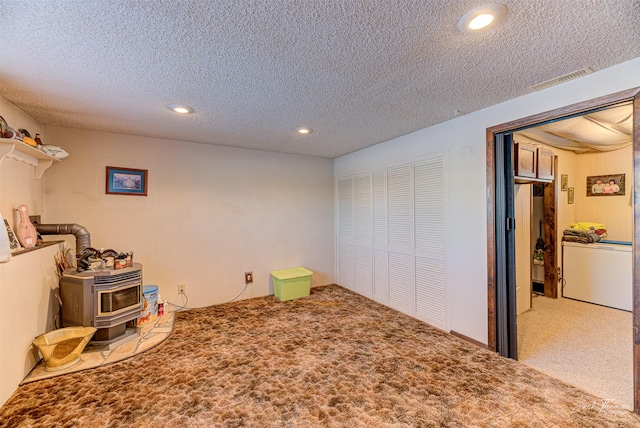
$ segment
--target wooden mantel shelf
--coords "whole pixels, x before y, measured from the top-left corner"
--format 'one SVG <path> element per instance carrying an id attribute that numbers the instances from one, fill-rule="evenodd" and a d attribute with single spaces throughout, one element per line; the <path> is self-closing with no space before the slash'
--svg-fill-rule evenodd
<path id="1" fill-rule="evenodd" d="M 35 178 L 40 179 L 46 169 L 47 169 L 52 165 L 54 161 L 60 161 L 60 160 L 45 153 L 16 139 L 0 138 L 0 165 L 5 158 L 9 158 L 20 161 L 35 167 Z"/>
<path id="2" fill-rule="evenodd" d="M 38 244 L 37 246 L 28 248 L 23 248 L 14 252 L 10 253 L 13 257 L 38 250 L 44 248 L 57 244 L 63 243 L 66 241 L 62 240 L 54 240 L 52 241 L 44 241 Z"/>

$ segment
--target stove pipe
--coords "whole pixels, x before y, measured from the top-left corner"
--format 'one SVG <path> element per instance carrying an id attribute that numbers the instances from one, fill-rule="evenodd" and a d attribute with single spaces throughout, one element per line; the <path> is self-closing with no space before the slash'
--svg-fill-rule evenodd
<path id="1" fill-rule="evenodd" d="M 43 235 L 62 235 L 71 234 L 76 236 L 76 254 L 79 254 L 83 250 L 91 246 L 90 234 L 85 227 L 77 224 L 35 224 L 34 226 L 39 233 Z"/>

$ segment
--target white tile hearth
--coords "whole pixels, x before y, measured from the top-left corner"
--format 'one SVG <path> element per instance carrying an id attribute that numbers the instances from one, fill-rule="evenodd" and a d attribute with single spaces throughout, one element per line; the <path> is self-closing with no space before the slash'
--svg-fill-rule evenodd
<path id="1" fill-rule="evenodd" d="M 114 363 L 133 356 L 150 349 L 167 339 L 173 331 L 175 317 L 175 313 L 171 312 L 157 318 L 156 322 L 150 322 L 137 327 L 136 331 L 127 331 L 122 339 L 112 344 L 108 347 L 102 346 L 95 346 L 90 343 L 80 356 L 81 362 L 69 368 L 53 372 L 44 370 L 45 364 L 42 359 L 20 384 L 22 384 L 53 377 L 76 372 Z"/>

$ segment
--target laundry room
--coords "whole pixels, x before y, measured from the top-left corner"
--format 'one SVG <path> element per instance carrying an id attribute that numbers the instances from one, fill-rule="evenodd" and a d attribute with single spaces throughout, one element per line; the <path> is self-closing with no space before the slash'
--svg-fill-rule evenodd
<path id="1" fill-rule="evenodd" d="M 594 392 L 628 403 L 632 401 L 631 327 L 632 295 L 633 185 L 632 109 L 628 103 L 545 124 L 514 133 L 514 160 L 516 172 L 514 201 L 515 221 L 516 306 L 518 317 L 518 360 Z M 549 159 L 553 178 L 533 179 L 518 176 L 518 168 L 532 165 L 521 165 L 533 146 L 538 153 L 553 152 L 546 157 L 538 156 L 539 168 Z M 615 353 L 624 360 L 613 373 L 606 357 Z"/>

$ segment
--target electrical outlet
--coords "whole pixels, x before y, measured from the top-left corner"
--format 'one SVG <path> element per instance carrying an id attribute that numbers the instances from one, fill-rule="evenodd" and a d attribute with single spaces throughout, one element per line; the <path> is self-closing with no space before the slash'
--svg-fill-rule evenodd
<path id="1" fill-rule="evenodd" d="M 178 283 L 178 294 L 186 294 L 186 283 Z"/>
<path id="2" fill-rule="evenodd" d="M 251 272 L 245 272 L 245 284 L 253 283 L 253 273 Z"/>

